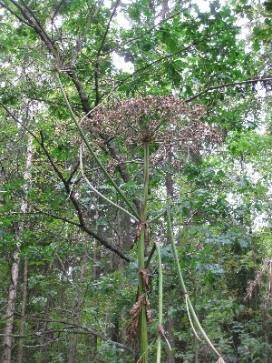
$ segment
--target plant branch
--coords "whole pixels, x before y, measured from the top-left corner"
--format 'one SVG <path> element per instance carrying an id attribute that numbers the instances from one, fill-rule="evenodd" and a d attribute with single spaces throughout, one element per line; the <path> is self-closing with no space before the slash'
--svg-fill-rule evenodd
<path id="1" fill-rule="evenodd" d="M 189 302 L 188 300 L 188 296 L 187 293 L 185 296 L 185 300 L 188 318 L 193 332 L 197 340 L 201 341 L 201 339 L 198 334 L 194 326 L 191 315 L 190 310 Z"/>
<path id="2" fill-rule="evenodd" d="M 19 21 L 28 26 L 30 26 L 30 24 L 21 17 L 13 10 L 7 5 L 2 1 L 0 1 L 0 5 L 4 8 L 19 20 Z"/>
<path id="3" fill-rule="evenodd" d="M 66 325 L 70 327 L 75 328 L 88 332 L 88 333 L 98 337 L 103 340 L 106 340 L 109 344 L 113 344 L 118 346 L 132 353 L 134 352 L 128 347 L 118 342 L 113 341 L 107 338 L 107 337 L 91 328 L 77 324 L 69 322 L 64 320 L 46 319 L 39 317 L 38 318 L 32 317 L 33 320 L 39 321 L 43 321 L 49 323 L 54 323 L 59 324 Z"/>
<path id="4" fill-rule="evenodd" d="M 123 253 L 113 246 L 106 240 L 96 233 L 91 230 L 87 225 L 84 218 L 82 208 L 81 210 L 80 204 L 76 197 L 74 191 L 70 190 L 70 185 L 65 179 L 61 173 L 58 169 L 44 145 L 43 143 L 42 143 L 44 151 L 51 165 L 55 171 L 56 173 L 62 181 L 66 190 L 66 192 L 70 199 L 77 213 L 79 220 L 81 228 L 88 234 L 93 237 L 101 243 L 105 247 L 113 252 L 114 252 L 120 257 L 130 263 L 130 259 L 126 256 Z"/>
<path id="5" fill-rule="evenodd" d="M 7 335 L 14 338 L 21 339 L 31 337 L 40 337 L 43 335 L 49 335 L 58 333 L 58 334 L 62 333 L 88 335 L 93 335 L 98 337 L 106 341 L 107 343 L 115 345 L 133 354 L 133 351 L 128 347 L 118 342 L 113 341 L 93 331 L 85 330 L 75 330 L 75 329 L 71 327 L 72 328 L 58 329 L 51 329 L 46 331 L 40 332 L 40 331 L 33 334 L 25 335 L 21 335 L 11 334 Z M 6 336 L 6 334 L 0 334 L 0 336 Z"/>
<path id="6" fill-rule="evenodd" d="M 165 18 L 160 21 L 154 25 L 153 25 L 144 31 L 145 36 L 155 30 L 160 27 L 169 20 L 170 20 L 180 15 L 181 14 L 181 10 L 180 10 L 178 11 L 177 11 Z M 120 44 L 120 43 L 116 45 L 116 46 L 106 53 L 115 51 L 123 48 L 126 49 L 126 48 L 129 44 L 134 42 L 142 38 L 143 35 L 142 34 L 132 38 L 125 42 Z M 157 30 L 160 31 L 160 29 Z M 106 52 L 102 53 L 105 54 L 105 53 Z"/>
<path id="7" fill-rule="evenodd" d="M 74 175 L 77 171 L 80 164 L 79 161 L 77 161 L 74 167 L 74 168 L 71 173 L 68 179 L 67 180 L 68 183 L 71 183 L 71 181 Z"/>
<path id="8" fill-rule="evenodd" d="M 23 215 L 21 216 L 28 215 L 26 216 L 33 215 L 38 215 L 42 214 L 52 218 L 61 220 L 69 224 L 79 227 L 81 227 L 82 226 L 78 223 L 64 217 L 60 216 L 59 216 L 50 212 L 43 211 L 38 208 L 34 206 L 31 207 L 36 211 L 24 212 L 15 212 L 17 211 L 12 212 L 0 213 L 0 215 L 5 216 L 10 216 Z"/>
<path id="9" fill-rule="evenodd" d="M 82 140 L 86 146 L 88 150 L 95 160 L 97 164 L 105 176 L 115 189 L 120 196 L 124 201 L 132 212 L 138 217 L 138 213 L 136 209 L 135 209 L 121 190 L 103 165 L 100 160 L 97 156 L 91 145 L 88 141 L 83 131 L 82 130 L 80 125 L 74 112 L 68 99 L 59 75 L 57 75 L 57 78 L 59 82 L 61 90 L 68 108 L 75 126 L 76 126 Z"/>
<path id="10" fill-rule="evenodd" d="M 48 211 L 41 210 L 38 208 L 34 206 L 33 208 L 37 211 L 37 213 L 45 215 L 54 219 L 57 219 L 67 223 L 78 227 L 81 228 L 81 224 L 73 221 L 69 219 L 65 218 L 67 217 L 60 216 L 51 212 L 46 212 Z"/>
<path id="11" fill-rule="evenodd" d="M 145 264 L 145 268 L 148 268 L 149 265 L 153 256 L 155 251 L 156 251 L 156 247 L 155 243 L 154 243 L 150 252 L 148 256 L 147 260 Z"/>
<path id="12" fill-rule="evenodd" d="M 47 34 L 43 27 L 33 12 L 27 5 L 24 1 L 21 0 L 21 2 L 22 6 L 18 4 L 19 3 L 13 0 L 9 1 L 19 10 L 26 21 L 24 23 L 31 27 L 39 36 L 44 42 L 46 45 L 48 49 L 54 56 L 59 62 L 59 54 L 58 50 L 54 44 L 53 43 L 51 39 Z"/>
<path id="13" fill-rule="evenodd" d="M 134 220 L 139 221 L 137 217 L 132 214 L 124 208 L 116 203 L 107 198 L 104 194 L 100 193 L 91 183 L 85 174 L 84 169 L 82 157 L 82 145 L 80 148 L 80 170 L 83 177 L 86 182 L 93 192 L 103 199 L 108 203 L 120 210 L 129 216 Z"/>
<path id="14" fill-rule="evenodd" d="M 187 310 L 188 318 L 189 316 L 189 322 L 191 317 L 190 314 L 191 313 L 195 323 L 202 335 L 204 339 L 221 361 L 223 363 L 224 361 L 221 354 L 218 351 L 214 346 L 213 344 L 207 335 L 200 322 L 196 314 L 192 304 L 184 281 L 183 276 L 180 265 L 177 251 L 175 243 L 172 225 L 171 217 L 171 213 L 169 208 L 168 206 L 167 215 L 167 222 L 168 232 L 169 238 L 171 242 L 173 253 L 174 258 L 178 273 L 179 281 L 186 300 L 189 310 Z"/>

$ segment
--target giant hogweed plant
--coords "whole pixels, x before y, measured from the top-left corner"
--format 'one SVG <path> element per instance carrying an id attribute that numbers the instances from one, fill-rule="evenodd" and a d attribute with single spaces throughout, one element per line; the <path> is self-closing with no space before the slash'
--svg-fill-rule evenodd
<path id="1" fill-rule="evenodd" d="M 149 231 L 158 219 L 151 217 L 159 213 L 149 208 L 149 201 L 153 193 L 150 182 L 150 174 L 155 156 L 166 146 L 171 146 L 174 150 L 182 146 L 190 150 L 200 149 L 205 142 L 220 142 L 220 135 L 216 129 L 206 124 L 201 120 L 206 110 L 201 105 L 190 106 L 180 99 L 172 96 L 149 96 L 116 101 L 105 104 L 102 103 L 81 120 L 77 119 L 66 95 L 65 90 L 59 77 L 61 89 L 72 117 L 76 125 L 82 140 L 80 155 L 80 168 L 83 177 L 93 192 L 97 194 L 110 204 L 128 215 L 137 222 L 136 235 L 136 245 L 138 265 L 138 288 L 135 303 L 131 309 L 131 335 L 138 338 L 139 350 L 139 363 L 147 363 L 149 359 L 148 323 L 151 319 L 150 304 L 148 297 L 149 283 L 149 273 L 146 260 L 147 249 L 150 244 Z M 123 155 L 119 163 L 123 163 L 136 154 L 142 158 L 142 195 L 135 195 L 132 202 L 117 185 L 110 173 L 99 158 L 99 150 L 103 148 L 103 144 L 110 144 L 119 149 L 121 144 Z M 205 332 L 197 316 L 184 281 L 175 244 L 170 210 L 166 207 L 164 212 L 159 216 L 166 215 L 168 236 L 172 245 L 173 255 L 176 265 L 182 292 L 184 294 L 188 317 L 193 331 L 197 339 L 204 339 L 217 356 L 220 363 L 224 362 L 222 356 L 214 346 Z M 87 150 L 95 160 L 100 169 L 125 204 L 125 208 L 114 202 L 94 187 L 84 171 L 83 148 Z M 162 338 L 168 343 L 163 326 L 163 272 L 159 245 L 155 240 L 147 261 L 149 262 L 156 248 L 158 256 L 159 283 L 157 355 L 157 363 L 161 362 Z M 90 137 L 86 137 L 85 131 L 87 131 Z M 168 204 L 174 201 L 168 200 Z"/>

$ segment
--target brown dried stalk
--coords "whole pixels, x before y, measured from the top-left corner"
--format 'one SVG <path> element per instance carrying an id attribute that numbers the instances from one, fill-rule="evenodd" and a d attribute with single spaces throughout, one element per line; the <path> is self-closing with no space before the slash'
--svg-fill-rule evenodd
<path id="1" fill-rule="evenodd" d="M 245 301 L 250 300 L 257 289 L 261 284 L 264 276 L 266 272 L 268 276 L 268 298 L 272 298 L 272 260 L 268 258 L 263 261 L 263 262 L 259 270 L 256 272 L 255 279 L 248 282 L 248 285 L 246 291 L 246 295 L 244 299 Z"/>

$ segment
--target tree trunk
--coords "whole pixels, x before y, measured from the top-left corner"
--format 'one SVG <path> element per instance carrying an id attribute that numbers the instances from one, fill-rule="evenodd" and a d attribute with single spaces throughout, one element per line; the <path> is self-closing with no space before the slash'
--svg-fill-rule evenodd
<path id="1" fill-rule="evenodd" d="M 96 281 L 99 277 L 101 273 L 98 263 L 100 260 L 101 259 L 100 248 L 99 244 L 95 241 L 94 240 L 93 257 L 93 266 L 92 270 L 93 280 Z M 92 348 L 91 355 L 92 361 L 96 362 L 95 361 L 97 357 L 98 349 L 98 338 L 97 336 L 93 336 L 90 338 L 92 343 Z"/>
<path id="2" fill-rule="evenodd" d="M 171 347 L 171 351 L 168 347 L 167 352 L 167 363 L 175 363 L 174 348 L 175 348 L 174 331 L 174 320 L 172 316 L 169 316 L 166 323 L 166 327 L 168 340 Z"/>
<path id="3" fill-rule="evenodd" d="M 80 325 L 80 319 L 82 306 L 84 302 L 84 295 L 85 297 L 84 288 L 84 279 L 87 269 L 88 256 L 88 252 L 87 245 L 84 247 L 86 247 L 82 262 L 80 273 L 79 282 L 79 286 L 80 286 L 77 292 L 78 297 L 77 297 L 73 310 L 73 315 L 72 322 L 76 327 L 76 325 Z M 75 363 L 78 362 L 76 358 L 77 354 L 78 334 L 73 334 L 70 339 L 69 349 L 68 356 L 68 363 Z"/>
<path id="4" fill-rule="evenodd" d="M 11 281 L 8 294 L 7 302 L 6 315 L 5 313 L 6 320 L 6 324 L 4 329 L 3 346 L 3 352 L 2 363 L 11 363 L 12 344 L 13 340 L 12 337 L 14 321 L 16 302 L 17 290 L 19 274 L 20 256 L 21 242 L 21 236 L 24 227 L 22 223 L 19 223 L 16 232 L 17 245 L 14 251 L 12 256 L 11 275 Z M 25 195 L 27 195 L 28 190 L 31 177 L 30 171 L 32 162 L 32 138 L 29 136 L 26 155 L 26 159 L 25 170 L 23 176 L 25 184 L 24 187 Z M 27 197 L 21 202 L 21 212 L 26 213 L 28 208 Z"/>
<path id="5" fill-rule="evenodd" d="M 11 277 L 11 281 L 8 294 L 6 313 L 6 325 L 4 330 L 3 347 L 3 358 L 2 363 L 11 363 L 12 339 L 13 326 L 16 300 L 18 280 L 19 273 L 20 253 L 20 248 L 18 245 L 12 256 Z"/>
<path id="6" fill-rule="evenodd" d="M 162 3 L 162 9 L 160 15 L 163 20 L 165 20 L 169 15 L 169 9 L 170 11 L 169 7 L 168 0 L 163 0 Z"/>
<path id="7" fill-rule="evenodd" d="M 24 336 L 25 328 L 25 317 L 27 301 L 27 290 L 28 270 L 28 260 L 26 256 L 24 259 L 24 267 L 23 286 L 22 306 L 21 311 L 21 317 L 19 329 L 19 334 L 20 336 Z M 23 343 L 24 341 L 22 337 L 19 341 L 17 363 L 22 363 L 23 361 Z"/>

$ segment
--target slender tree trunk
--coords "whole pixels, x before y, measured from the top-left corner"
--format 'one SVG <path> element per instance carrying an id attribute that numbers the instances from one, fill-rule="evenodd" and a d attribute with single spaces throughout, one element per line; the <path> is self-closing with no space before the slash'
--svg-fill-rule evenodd
<path id="1" fill-rule="evenodd" d="M 167 363 L 175 363 L 174 350 L 175 346 L 174 333 L 174 320 L 172 316 L 168 316 L 166 324 L 166 327 L 168 338 L 169 343 L 171 347 L 171 351 L 170 349 L 167 349 Z"/>
<path id="2" fill-rule="evenodd" d="M 41 331 L 40 343 L 41 345 L 40 350 L 39 348 L 40 362 L 38 363 L 48 363 L 47 358 L 48 342 L 50 338 L 48 335 L 44 334 L 44 332 L 48 330 L 48 325 L 49 325 L 48 321 L 50 320 L 50 311 L 52 303 L 52 297 L 47 298 L 47 302 L 43 313 L 44 321 L 40 322 L 38 327 L 37 330 Z M 51 272 L 54 266 L 55 260 L 56 257 L 58 252 L 59 246 L 58 246 L 54 252 L 53 258 L 52 259 L 45 273 L 46 275 L 50 275 Z"/>
<path id="3" fill-rule="evenodd" d="M 24 336 L 25 328 L 25 317 L 27 301 L 27 291 L 28 271 L 28 260 L 26 256 L 24 259 L 24 266 L 23 285 L 23 293 L 22 300 L 21 317 L 19 329 L 19 334 L 20 336 Z M 17 363 L 22 363 L 23 361 L 23 343 L 24 341 L 22 337 L 19 341 Z"/>
<path id="4" fill-rule="evenodd" d="M 195 359 L 194 363 L 199 363 L 199 343 L 197 339 L 196 338 L 195 336 L 194 343 Z"/>
<path id="5" fill-rule="evenodd" d="M 84 279 L 87 269 L 88 255 L 87 246 L 84 254 L 80 272 L 79 282 L 79 286 L 80 286 L 77 292 L 78 297 L 77 298 L 74 306 L 73 313 L 72 323 L 75 325 L 80 325 L 80 319 L 82 306 L 84 302 L 84 287 L 83 282 L 84 284 Z M 77 334 L 73 334 L 70 339 L 69 349 L 68 356 L 68 363 L 76 363 L 77 361 L 77 350 L 78 338 L 79 338 Z"/>
<path id="6" fill-rule="evenodd" d="M 166 19 L 169 14 L 169 6 L 168 2 L 170 1 L 167 0 L 163 0 L 162 3 L 162 9 L 160 15 L 163 20 Z"/>
<path id="7" fill-rule="evenodd" d="M 16 248 L 13 253 L 12 257 L 11 274 L 11 281 L 8 293 L 6 313 L 5 315 L 6 319 L 6 324 L 4 329 L 3 346 L 3 352 L 2 363 L 11 363 L 12 345 L 13 340 L 12 337 L 16 304 L 17 289 L 18 283 L 19 273 L 20 259 L 21 237 L 24 228 L 22 223 L 19 223 L 16 233 L 17 244 Z M 32 138 L 29 136 L 26 155 L 26 161 L 24 174 L 23 176 L 25 184 L 25 194 L 27 194 L 31 177 L 30 171 L 32 162 Z M 23 213 L 27 212 L 28 206 L 26 197 L 21 204 L 21 212 Z"/>
<path id="8" fill-rule="evenodd" d="M 97 262 L 99 262 L 101 258 L 100 245 L 94 239 L 93 252 L 93 262 L 92 275 L 93 281 L 96 281 L 99 277 L 101 273 L 101 269 L 99 263 Z M 92 345 L 92 349 L 91 353 L 92 361 L 95 362 L 97 357 L 98 349 L 98 337 L 96 336 L 92 336 L 91 339 Z M 98 229 L 98 225 L 96 228 Z"/>
<path id="9" fill-rule="evenodd" d="M 8 294 L 6 313 L 6 323 L 4 331 L 3 346 L 3 358 L 2 363 L 11 363 L 12 339 L 13 326 L 16 300 L 19 271 L 20 255 L 20 250 L 19 245 L 15 250 L 12 256 L 11 277 L 11 281 Z"/>

